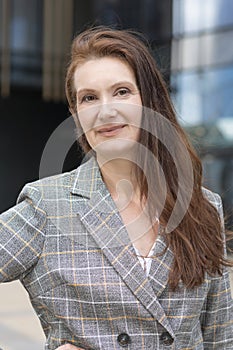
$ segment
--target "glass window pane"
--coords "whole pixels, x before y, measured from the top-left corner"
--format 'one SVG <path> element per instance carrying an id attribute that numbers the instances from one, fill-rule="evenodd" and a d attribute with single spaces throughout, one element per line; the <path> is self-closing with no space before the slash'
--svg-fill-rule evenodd
<path id="1" fill-rule="evenodd" d="M 174 25 L 173 30 L 174 34 L 178 34 L 195 32 L 204 30 L 208 30 L 233 25 L 233 0 L 179 0 L 174 0 L 173 7 L 173 21 Z"/>
<path id="2" fill-rule="evenodd" d="M 42 2 L 39 0 L 12 0 L 11 5 L 11 15 L 12 19 L 11 26 L 11 60 L 12 70 L 11 75 L 12 85 L 17 86 L 41 87 L 42 39 Z"/>
<path id="3" fill-rule="evenodd" d="M 179 40 L 173 40 L 172 47 L 172 70 L 193 69 L 204 67 L 211 65 L 217 65 L 228 64 L 233 62 L 233 47 L 232 42 L 233 34 L 233 30 L 228 30 L 230 31 L 219 32 L 207 34 L 200 36 L 185 37 Z"/>
<path id="4" fill-rule="evenodd" d="M 220 118 L 229 117 L 233 117 L 233 97 L 232 93 L 233 89 L 233 66 L 216 69 L 210 69 L 198 72 L 198 71 L 192 73 L 188 72 L 183 72 L 179 74 L 173 75 L 172 80 L 171 80 L 174 92 L 174 102 L 177 107 L 179 115 L 181 116 L 181 120 L 188 124 L 193 125 L 205 122 L 209 123 L 215 121 Z"/>
<path id="5" fill-rule="evenodd" d="M 202 106 L 200 90 L 199 83 L 200 83 L 198 74 L 186 73 L 180 73 L 182 74 L 173 75 L 171 79 L 171 83 L 175 92 L 173 97 L 174 103 L 179 115 L 181 123 L 189 125 L 194 125 L 200 123 L 202 118 Z"/>

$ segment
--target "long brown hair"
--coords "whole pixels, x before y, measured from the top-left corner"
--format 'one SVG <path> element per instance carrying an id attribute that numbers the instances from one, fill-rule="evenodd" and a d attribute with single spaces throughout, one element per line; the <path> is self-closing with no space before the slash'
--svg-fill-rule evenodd
<path id="1" fill-rule="evenodd" d="M 155 156 L 158 162 L 148 162 L 148 156 L 139 152 L 138 157 L 138 163 L 143 171 L 138 170 L 135 174 L 136 180 L 141 190 L 141 198 L 148 198 L 150 212 L 152 216 L 161 204 L 164 187 L 160 180 L 162 172 L 158 170 L 160 166 L 166 181 L 166 196 L 159 219 L 161 226 L 165 228 L 163 232 L 167 245 L 174 253 L 174 260 L 169 279 L 169 283 L 172 290 L 176 289 L 180 280 L 189 288 L 193 288 L 203 283 L 206 272 L 210 274 L 221 274 L 223 265 L 231 265 L 224 257 L 224 246 L 220 216 L 216 208 L 206 197 L 203 193 L 202 184 L 202 169 L 201 162 L 190 144 L 184 131 L 179 124 L 165 83 L 157 67 L 149 47 L 141 34 L 126 30 L 119 30 L 106 27 L 95 27 L 86 30 L 74 39 L 71 54 L 71 61 L 68 68 L 66 82 L 66 93 L 71 112 L 76 119 L 76 123 L 80 127 L 77 116 L 76 103 L 76 92 L 73 81 L 76 67 L 88 60 L 109 56 L 121 58 L 129 64 L 134 71 L 139 91 L 141 95 L 142 103 L 146 110 L 145 115 L 151 114 L 149 118 L 142 118 L 142 128 L 139 142 Z M 182 177 L 182 184 L 178 175 L 176 162 L 161 138 L 159 133 L 165 133 L 159 122 L 162 118 L 168 121 L 180 141 L 175 136 L 170 142 L 174 142 L 175 153 L 183 172 Z M 179 201 L 180 207 L 186 205 L 185 213 L 170 233 L 166 229 L 177 201 Z M 91 149 L 83 132 L 80 141 L 85 153 Z M 183 193 L 192 192 L 188 201 L 183 197 L 178 198 L 178 188 L 183 185 Z M 187 157 L 187 153 L 191 163 L 191 175 L 185 168 Z M 190 175 L 192 179 L 192 188 L 188 188 L 190 182 L 186 181 Z M 173 136 L 169 133 L 164 136 L 169 138 Z"/>

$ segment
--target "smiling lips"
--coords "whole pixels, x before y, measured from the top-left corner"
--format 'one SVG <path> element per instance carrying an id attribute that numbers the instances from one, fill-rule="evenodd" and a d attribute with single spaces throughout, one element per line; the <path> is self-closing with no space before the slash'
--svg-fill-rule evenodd
<path id="1" fill-rule="evenodd" d="M 121 125 L 114 125 L 116 126 L 112 125 L 103 127 L 97 130 L 97 132 L 103 136 L 110 137 L 110 136 L 114 136 L 121 132 L 121 131 L 125 126 L 125 124 Z"/>

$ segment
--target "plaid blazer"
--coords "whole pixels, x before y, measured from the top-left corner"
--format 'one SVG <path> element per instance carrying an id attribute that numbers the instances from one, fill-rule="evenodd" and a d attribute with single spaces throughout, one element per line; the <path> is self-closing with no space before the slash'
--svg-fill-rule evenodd
<path id="1" fill-rule="evenodd" d="M 228 273 L 226 269 L 221 277 L 217 276 L 213 277 L 207 275 L 203 285 L 192 290 L 186 289 L 181 282 L 177 292 L 169 291 L 167 282 L 173 259 L 173 253 L 169 248 L 162 255 L 165 245 L 162 235 L 157 238 L 155 252 L 156 256 L 153 260 L 148 278 L 145 274 L 130 242 L 120 216 L 103 182 L 96 162 L 91 159 L 72 172 L 51 177 L 26 185 L 19 197 L 17 205 L 0 215 L 0 281 L 20 279 L 29 294 L 31 302 L 40 320 L 46 336 L 45 349 L 53 350 L 64 343 L 70 343 L 87 350 L 92 349 L 116 350 L 123 348 L 135 350 L 149 349 L 218 350 L 233 349 L 233 306 L 230 290 Z M 206 190 L 206 194 L 211 202 L 216 205 L 222 215 L 221 201 L 219 196 Z"/>

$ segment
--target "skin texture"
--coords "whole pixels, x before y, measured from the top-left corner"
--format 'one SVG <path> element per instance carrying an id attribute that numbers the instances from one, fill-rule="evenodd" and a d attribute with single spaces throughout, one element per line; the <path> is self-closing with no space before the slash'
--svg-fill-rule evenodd
<path id="1" fill-rule="evenodd" d="M 90 145 L 96 152 L 97 156 L 97 160 L 102 157 L 107 158 L 111 160 L 123 154 L 128 154 L 130 156 L 132 150 L 138 141 L 141 118 L 142 105 L 140 93 L 138 89 L 134 73 L 129 65 L 121 59 L 110 57 L 89 60 L 77 67 L 74 80 L 77 93 L 77 106 L 78 118 L 83 130 Z"/>

